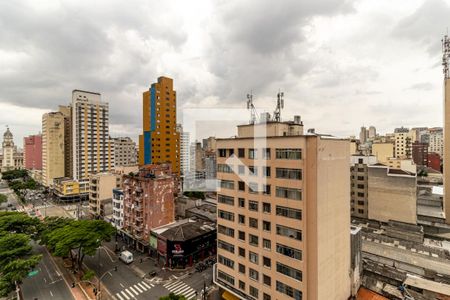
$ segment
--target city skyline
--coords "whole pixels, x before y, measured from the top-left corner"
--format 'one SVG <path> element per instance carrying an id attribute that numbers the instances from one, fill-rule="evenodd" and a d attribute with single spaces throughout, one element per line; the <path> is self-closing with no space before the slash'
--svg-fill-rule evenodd
<path id="1" fill-rule="evenodd" d="M 151 20 L 144 15 L 158 9 L 150 4 L 135 3 L 132 7 L 99 3 L 94 7 L 76 3 L 41 3 L 37 6 L 30 2 L 0 4 L 1 18 L 4 22 L 0 42 L 0 51 L 5 59 L 0 62 L 0 82 L 4 88 L 0 100 L 0 109 L 3 113 L 1 126 L 8 125 L 14 133 L 15 143 L 21 148 L 24 136 L 39 133 L 42 114 L 56 109 L 58 104 L 70 102 L 70 93 L 74 88 L 100 92 L 110 104 L 112 136 L 131 136 L 135 142 L 140 131 L 141 113 L 133 107 L 139 106 L 142 93 L 155 78 L 162 75 L 173 78 L 178 95 L 178 111 L 188 107 L 245 107 L 245 95 L 253 90 L 256 107 L 273 109 L 276 92 L 280 89 L 285 92 L 286 106 L 283 117 L 288 120 L 295 114 L 302 115 L 308 127 L 339 136 L 355 135 L 362 124 L 373 124 L 381 132 L 400 126 L 442 126 L 442 81 L 440 40 L 448 25 L 445 17 L 450 11 L 448 1 L 431 0 L 403 3 L 356 1 L 326 1 L 299 5 L 292 0 L 279 7 L 274 7 L 268 2 L 259 4 L 230 2 L 217 4 L 198 2 L 194 6 L 179 2 L 165 4 L 160 9 L 166 12 Z M 64 16 L 78 15 L 74 22 L 65 22 Z M 353 114 L 347 115 L 348 106 L 352 108 Z"/>

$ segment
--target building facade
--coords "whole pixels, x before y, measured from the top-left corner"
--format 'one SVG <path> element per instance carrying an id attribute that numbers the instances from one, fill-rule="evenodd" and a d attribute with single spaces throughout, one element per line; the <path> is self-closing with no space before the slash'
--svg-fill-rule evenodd
<path id="1" fill-rule="evenodd" d="M 419 166 L 428 166 L 428 144 L 419 142 L 415 141 L 417 142 L 413 142 L 412 147 L 412 158 L 414 163 Z"/>
<path id="2" fill-rule="evenodd" d="M 136 143 L 129 137 L 119 137 L 112 139 L 112 143 L 114 148 L 114 159 L 115 167 L 122 166 L 130 166 L 137 165 L 137 158 Z"/>
<path id="3" fill-rule="evenodd" d="M 112 203 L 113 205 L 113 216 L 112 218 L 113 226 L 120 230 L 123 228 L 124 209 L 124 205 L 123 203 L 124 197 L 123 190 L 121 189 L 115 188 L 117 189 L 113 189 Z"/>
<path id="4" fill-rule="evenodd" d="M 63 114 L 64 118 L 64 161 L 65 159 L 64 166 L 64 170 L 65 168 L 64 175 L 66 177 L 72 177 L 73 173 L 73 149 L 72 145 L 73 141 L 72 136 L 72 109 L 71 104 L 67 106 L 59 106 L 59 112 Z"/>
<path id="5" fill-rule="evenodd" d="M 166 77 L 159 77 L 157 83 L 153 83 L 148 91 L 143 93 L 143 134 L 139 136 L 139 166 L 150 164 L 165 163 L 170 163 L 174 174 L 180 175 L 180 134 L 177 130 L 176 117 L 176 93 L 173 87 L 173 79 Z"/>
<path id="6" fill-rule="evenodd" d="M 388 159 L 394 157 L 394 144 L 389 142 L 385 143 L 376 143 L 372 144 L 372 148 L 371 153 L 377 158 L 378 162 L 383 163 L 387 163 Z"/>
<path id="7" fill-rule="evenodd" d="M 399 158 L 411 158 L 412 154 L 412 143 L 413 139 L 412 135 L 412 131 L 409 131 L 409 129 L 402 127 L 400 128 L 396 128 L 394 134 L 394 157 Z"/>
<path id="8" fill-rule="evenodd" d="M 0 157 L 0 167 L 2 172 L 17 169 L 23 169 L 23 153 L 18 151 L 16 146 L 14 145 L 13 136 L 9 128 L 8 126 L 3 136 L 2 149 Z"/>
<path id="9" fill-rule="evenodd" d="M 109 110 L 108 103 L 102 101 L 99 93 L 77 90 L 72 91 L 72 146 L 73 155 L 72 159 L 73 167 L 73 177 L 75 180 L 82 179 L 88 179 L 90 174 L 94 174 L 111 170 L 114 166 L 114 150 L 110 142 L 109 133 Z"/>
<path id="10" fill-rule="evenodd" d="M 99 218 L 103 218 L 109 214 L 102 210 L 102 207 L 107 207 L 110 203 L 112 206 L 113 189 L 121 188 L 121 176 L 113 173 L 98 173 L 89 176 L 89 213 L 92 217 Z"/>
<path id="11" fill-rule="evenodd" d="M 32 135 L 24 138 L 24 168 L 30 170 L 42 170 L 42 135 L 40 134 L 38 135 Z"/>
<path id="12" fill-rule="evenodd" d="M 217 140 L 217 176 L 220 183 L 218 194 L 218 260 L 214 272 L 214 281 L 219 287 L 241 299 L 306 299 L 310 300 L 327 299 L 346 299 L 351 295 L 350 268 L 350 196 L 349 141 L 327 138 L 314 134 L 303 135 L 303 125 L 299 122 L 267 122 L 265 144 L 262 148 L 254 144 L 261 140 L 254 134 L 262 124 L 238 125 L 238 137 Z M 231 166 L 229 160 L 235 154 L 239 160 L 234 159 Z"/>
<path id="13" fill-rule="evenodd" d="M 182 126 L 179 123 L 177 126 L 177 131 L 179 132 L 180 136 L 180 163 L 181 173 L 183 176 L 187 174 L 189 172 L 190 168 L 190 133 L 186 131 L 184 131 Z"/>
<path id="14" fill-rule="evenodd" d="M 65 177 L 65 142 L 64 138 L 65 134 L 65 124 L 64 115 L 60 112 L 51 112 L 43 115 L 42 120 L 42 184 L 47 187 L 51 187 L 55 178 Z"/>
<path id="15" fill-rule="evenodd" d="M 137 174 L 128 175 L 124 175 L 123 180 L 124 207 L 123 230 L 125 234 L 133 239 L 133 242 L 140 251 L 149 251 L 149 239 L 151 229 L 165 225 L 174 222 L 175 216 L 174 194 L 177 186 L 175 176 L 172 174 L 170 164 L 154 164 L 142 167 Z"/>
<path id="16" fill-rule="evenodd" d="M 394 169 L 381 165 L 373 165 L 369 166 L 368 179 L 368 217 L 370 219 L 382 222 L 396 221 L 414 224 L 417 222 L 417 207 L 416 184 L 416 174 L 399 169 Z"/>
<path id="17" fill-rule="evenodd" d="M 351 189 L 351 214 L 353 217 L 366 218 L 368 217 L 368 165 L 372 165 L 377 163 L 377 160 L 375 156 L 370 156 L 352 155 L 350 158 Z"/>
<path id="18" fill-rule="evenodd" d="M 440 127 L 436 127 L 434 128 L 430 128 L 429 131 L 429 147 L 428 152 L 432 153 L 436 153 L 440 155 L 442 157 L 444 152 L 444 148 L 443 129 Z"/>

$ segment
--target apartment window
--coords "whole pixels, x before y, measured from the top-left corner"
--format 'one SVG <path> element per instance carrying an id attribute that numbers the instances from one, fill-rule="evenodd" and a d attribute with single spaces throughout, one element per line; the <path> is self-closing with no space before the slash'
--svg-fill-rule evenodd
<path id="1" fill-rule="evenodd" d="M 258 227 L 258 220 L 254 218 L 249 218 L 249 225 L 252 229 L 253 228 L 257 229 Z"/>
<path id="2" fill-rule="evenodd" d="M 364 193 L 358 192 L 357 195 L 359 197 L 363 197 L 366 195 Z"/>
<path id="3" fill-rule="evenodd" d="M 279 281 L 276 281 L 276 289 L 277 291 L 286 295 L 296 300 L 302 300 L 302 293 L 301 291 L 294 288 Z"/>
<path id="4" fill-rule="evenodd" d="M 238 268 L 239 273 L 245 274 L 245 268 L 246 270 L 245 265 L 239 263 Z"/>
<path id="5" fill-rule="evenodd" d="M 243 165 L 238 165 L 238 174 L 240 175 L 244 175 L 245 173 L 245 166 Z"/>
<path id="6" fill-rule="evenodd" d="M 301 230 L 298 230 L 293 228 L 287 227 L 280 225 L 276 225 L 276 233 L 279 235 L 287 237 L 298 240 L 302 241 L 302 234 Z"/>
<path id="7" fill-rule="evenodd" d="M 360 189 L 364 189 L 364 185 L 362 184 L 357 184 L 357 188 Z"/>
<path id="8" fill-rule="evenodd" d="M 221 188 L 230 189 L 234 189 L 234 181 L 230 180 L 220 180 L 220 186 Z"/>
<path id="9" fill-rule="evenodd" d="M 223 265 L 228 267 L 234 269 L 234 261 L 225 257 L 221 255 L 218 255 L 218 262 Z"/>
<path id="10" fill-rule="evenodd" d="M 219 194 L 218 197 L 218 202 L 221 203 L 229 205 L 234 206 L 234 197 L 227 196 Z"/>
<path id="11" fill-rule="evenodd" d="M 277 272 L 278 272 L 285 275 L 300 281 L 302 281 L 302 273 L 301 271 L 291 267 L 278 262 L 276 264 L 276 268 Z"/>
<path id="12" fill-rule="evenodd" d="M 218 225 L 218 229 L 219 233 L 229 236 L 234 238 L 234 229 L 221 225 Z"/>
<path id="13" fill-rule="evenodd" d="M 265 231 L 269 231 L 270 233 L 271 229 L 271 222 L 267 221 L 263 221 L 263 230 Z"/>
<path id="14" fill-rule="evenodd" d="M 217 172 L 226 173 L 233 173 L 233 168 L 228 165 L 224 164 L 217 164 Z"/>
<path id="15" fill-rule="evenodd" d="M 286 159 L 297 160 L 301 159 L 301 149 L 295 148 L 281 148 L 283 149 L 277 148 L 276 151 L 276 159 Z"/>
<path id="16" fill-rule="evenodd" d="M 263 209 L 263 212 L 266 213 L 271 213 L 271 204 L 269 203 L 265 203 L 265 201 L 262 205 Z"/>
<path id="17" fill-rule="evenodd" d="M 263 248 L 267 250 L 270 250 L 271 248 L 271 241 L 267 239 L 263 239 Z"/>
<path id="18" fill-rule="evenodd" d="M 249 200 L 248 202 L 249 210 L 252 211 L 258 211 L 258 203 L 257 201 Z"/>
<path id="19" fill-rule="evenodd" d="M 364 210 L 362 209 L 358 209 L 358 213 L 360 214 L 363 214 L 364 212 Z"/>
<path id="20" fill-rule="evenodd" d="M 263 194 L 268 195 L 272 194 L 271 193 L 271 185 L 263 185 Z"/>
<path id="21" fill-rule="evenodd" d="M 248 149 L 248 158 L 251 159 L 255 159 L 257 154 L 257 150 L 255 149 Z"/>
<path id="22" fill-rule="evenodd" d="M 270 177 L 271 175 L 271 168 L 269 167 L 262 167 L 262 172 L 263 176 Z"/>
<path id="23" fill-rule="evenodd" d="M 244 158 L 245 156 L 245 149 L 243 148 L 238 148 L 238 157 L 240 158 Z"/>
<path id="24" fill-rule="evenodd" d="M 271 286 L 271 277 L 267 276 L 268 275 L 263 274 L 263 283 L 268 286 Z"/>
<path id="25" fill-rule="evenodd" d="M 302 212 L 301 210 L 287 207 L 279 206 L 277 204 L 276 209 L 276 215 L 294 219 L 301 220 L 302 218 Z"/>
<path id="26" fill-rule="evenodd" d="M 235 222 L 234 221 L 234 213 L 229 212 L 221 210 L 219 210 L 218 213 L 219 218 L 225 219 L 226 220 Z"/>
<path id="27" fill-rule="evenodd" d="M 358 168 L 357 171 L 360 172 L 364 172 L 364 168 Z"/>
<path id="28" fill-rule="evenodd" d="M 271 296 L 265 293 L 263 295 L 263 300 L 271 300 Z"/>
<path id="29" fill-rule="evenodd" d="M 262 151 L 263 159 L 270 159 L 271 157 L 271 149 L 269 148 L 263 148 Z"/>
<path id="30" fill-rule="evenodd" d="M 257 193 L 258 191 L 258 184 L 254 182 L 249 182 L 248 185 L 250 194 L 251 193 Z"/>
<path id="31" fill-rule="evenodd" d="M 258 254 L 257 254 L 253 252 L 249 251 L 249 261 L 255 264 L 256 264 L 260 263 L 258 262 L 259 258 L 258 259 Z"/>
<path id="32" fill-rule="evenodd" d="M 219 157 L 226 157 L 226 151 L 227 153 L 226 149 L 218 149 L 219 155 Z"/>
<path id="33" fill-rule="evenodd" d="M 239 231 L 238 234 L 238 239 L 241 239 L 239 240 L 245 241 L 245 232 L 241 231 Z"/>
<path id="34" fill-rule="evenodd" d="M 255 270 L 251 268 L 249 268 L 249 278 L 254 280 L 257 281 L 259 280 L 259 275 L 258 271 Z"/>
<path id="35" fill-rule="evenodd" d="M 219 270 L 218 271 L 218 278 L 222 279 L 226 281 L 230 284 L 234 286 L 235 281 L 234 277 L 231 276 Z"/>
<path id="36" fill-rule="evenodd" d="M 302 170 L 300 169 L 279 168 L 276 168 L 276 178 L 287 179 L 301 180 L 302 178 Z"/>
<path id="37" fill-rule="evenodd" d="M 238 183 L 238 187 L 239 191 L 245 191 L 245 183 L 243 181 L 239 181 Z"/>
<path id="38" fill-rule="evenodd" d="M 259 240 L 258 236 L 250 234 L 249 235 L 249 244 L 253 246 L 258 246 L 259 242 L 257 241 Z"/>
<path id="39" fill-rule="evenodd" d="M 231 244 L 221 240 L 218 240 L 218 248 L 225 250 L 229 252 L 234 253 L 234 245 Z"/>
<path id="40" fill-rule="evenodd" d="M 254 166 L 249 166 L 249 175 L 252 176 L 257 176 L 258 174 L 258 168 Z"/>
<path id="41" fill-rule="evenodd" d="M 361 158 L 359 158 L 358 161 L 359 164 L 363 164 L 363 159 Z"/>
<path id="42" fill-rule="evenodd" d="M 364 180 L 364 176 L 357 176 L 357 180 Z"/>
<path id="43" fill-rule="evenodd" d="M 243 290 L 244 292 L 245 290 L 245 282 L 244 282 L 240 280 L 239 281 L 239 289 Z"/>
<path id="44" fill-rule="evenodd" d="M 358 201 L 358 205 L 364 205 L 364 201 Z"/>
<path id="45" fill-rule="evenodd" d="M 239 247 L 238 250 L 238 252 L 239 256 L 240 256 L 245 258 L 246 254 L 245 256 L 246 250 L 243 248 Z"/>
<path id="46" fill-rule="evenodd" d="M 277 186 L 276 189 L 276 195 L 277 197 L 291 199 L 296 200 L 300 200 L 302 199 L 301 194 L 301 190 L 292 188 L 280 187 Z"/>
<path id="47" fill-rule="evenodd" d="M 258 289 L 252 286 L 250 286 L 249 291 L 250 291 L 250 295 L 256 298 L 258 298 L 258 293 L 259 293 Z"/>
<path id="48" fill-rule="evenodd" d="M 234 149 L 228 149 L 229 151 L 229 156 L 235 155 L 234 154 Z"/>
<path id="49" fill-rule="evenodd" d="M 239 224 L 245 224 L 245 216 L 240 214 L 238 216 L 238 220 Z"/>
<path id="50" fill-rule="evenodd" d="M 301 250 L 300 250 L 287 246 L 277 243 L 276 245 L 276 249 L 277 253 L 279 253 L 285 256 L 299 260 L 302 260 L 302 254 Z"/>
<path id="51" fill-rule="evenodd" d="M 245 199 L 243 198 L 238 198 L 239 206 L 239 207 L 244 208 L 245 208 Z"/>
<path id="52" fill-rule="evenodd" d="M 267 257 L 263 257 L 263 266 L 269 268 L 271 268 L 271 259 Z"/>
<path id="53" fill-rule="evenodd" d="M 244 257 L 245 257 L 245 249 L 240 247 L 239 248 L 238 250 L 239 256 Z"/>

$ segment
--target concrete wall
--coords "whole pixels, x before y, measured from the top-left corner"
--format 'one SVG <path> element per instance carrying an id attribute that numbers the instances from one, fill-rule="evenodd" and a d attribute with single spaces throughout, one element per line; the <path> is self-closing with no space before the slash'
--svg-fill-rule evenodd
<path id="1" fill-rule="evenodd" d="M 388 158 L 393 157 L 394 155 L 394 145 L 391 143 L 374 143 L 372 146 L 372 155 L 374 155 L 380 163 L 384 163 L 387 162 Z"/>
<path id="2" fill-rule="evenodd" d="M 387 222 L 391 220 L 415 224 L 417 220 L 416 197 L 416 180 L 415 176 L 403 175 L 394 175 L 388 174 L 388 168 L 385 167 L 369 166 L 368 189 L 368 205 L 369 219 L 372 219 L 383 222 Z"/>

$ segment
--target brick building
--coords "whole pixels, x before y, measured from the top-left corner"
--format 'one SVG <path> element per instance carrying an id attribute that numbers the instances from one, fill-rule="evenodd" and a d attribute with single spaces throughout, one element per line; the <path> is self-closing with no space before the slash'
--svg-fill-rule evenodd
<path id="1" fill-rule="evenodd" d="M 31 135 L 27 137 L 24 137 L 24 168 L 30 170 L 42 170 L 42 135 L 41 134 L 37 135 Z"/>

